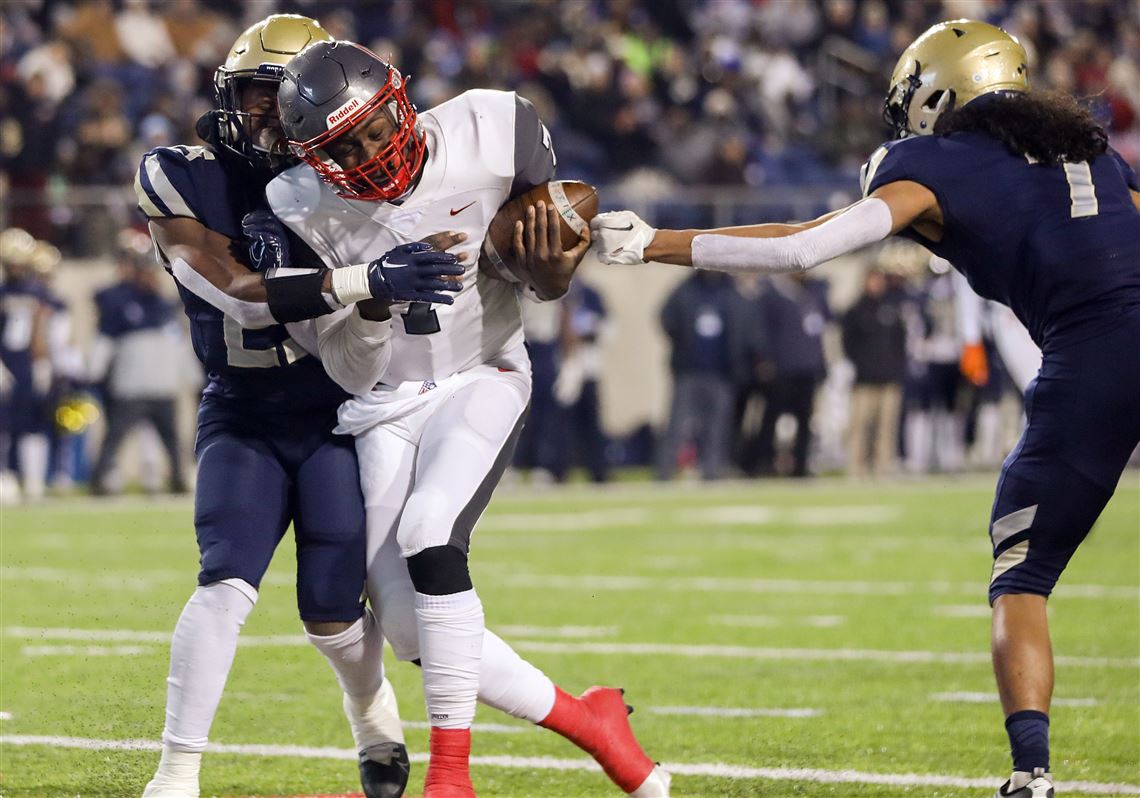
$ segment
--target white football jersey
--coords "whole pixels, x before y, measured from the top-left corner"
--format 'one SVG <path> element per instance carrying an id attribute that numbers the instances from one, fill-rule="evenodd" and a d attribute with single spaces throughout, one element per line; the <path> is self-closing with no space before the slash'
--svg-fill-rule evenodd
<path id="1" fill-rule="evenodd" d="M 391 388 L 407 382 L 434 382 L 484 363 L 527 370 L 517 285 L 482 276 L 476 264 L 491 219 L 508 199 L 515 176 L 515 93 L 473 89 L 418 116 L 428 142 L 421 181 L 400 204 L 344 199 L 306 165 L 298 165 L 275 178 L 267 187 L 267 197 L 274 214 L 311 246 L 330 268 L 373 261 L 395 246 L 424 239 L 437 232 L 456 231 L 467 233 L 467 241 L 450 251 L 468 254 L 462 289 L 452 305 L 433 305 L 441 330 L 435 334 L 408 334 L 403 321 L 408 305 L 392 307 L 391 359 L 382 382 Z"/>

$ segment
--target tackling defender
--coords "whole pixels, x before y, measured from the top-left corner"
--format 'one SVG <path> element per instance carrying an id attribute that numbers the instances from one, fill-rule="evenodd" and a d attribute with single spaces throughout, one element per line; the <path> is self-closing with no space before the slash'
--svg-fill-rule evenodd
<path id="1" fill-rule="evenodd" d="M 330 663 L 345 693 L 344 706 L 360 756 L 361 780 L 368 798 L 397 798 L 408 778 L 408 761 L 392 689 L 383 675 L 381 630 L 363 603 L 365 531 L 357 461 L 351 437 L 332 434 L 338 406 L 347 396 L 297 341 L 317 337 L 311 327 L 283 323 L 319 316 L 316 328 L 332 327 L 321 353 L 335 362 L 351 343 L 378 341 L 387 322 L 370 320 L 384 315 L 389 301 L 412 299 L 448 302 L 442 277 L 461 271 L 454 258 L 419 244 L 398 248 L 365 266 L 359 304 L 345 309 L 331 296 L 323 270 L 290 269 L 287 243 L 264 234 L 264 186 L 282 164 L 277 155 L 276 93 L 283 64 L 308 43 L 331 38 L 313 19 L 277 14 L 254 25 L 238 38 L 215 78 L 219 109 L 200 120 L 199 133 L 209 146 L 159 148 L 144 155 L 135 184 L 140 209 L 147 217 L 158 255 L 174 277 L 190 323 L 195 352 L 209 373 L 198 414 L 198 472 L 194 521 L 201 557 L 198 585 L 179 618 L 173 636 L 161 762 L 143 796 L 198 797 L 200 760 L 234 655 L 240 629 L 258 597 L 258 587 L 277 545 L 292 521 L 297 543 L 297 602 L 307 636 Z M 250 240 L 254 271 L 244 262 L 243 229 Z"/>
<path id="2" fill-rule="evenodd" d="M 369 598 L 399 659 L 421 661 L 431 729 L 431 755 L 424 798 L 464 798 L 474 795 L 469 773 L 470 730 L 476 699 L 564 735 L 592 755 L 624 792 L 639 796 L 668 796 L 668 775 L 647 758 L 633 736 L 620 690 L 592 687 L 579 699 L 567 695 L 484 626 L 483 610 L 467 569 L 472 530 L 509 460 L 527 409 L 531 371 L 523 343 L 517 286 L 481 275 L 473 264 L 491 221 L 505 201 L 553 178 L 555 161 L 549 136 L 530 103 L 510 92 L 471 91 L 418 116 L 399 72 L 362 47 L 348 42 L 313 44 L 288 64 L 279 94 L 283 129 L 304 165 L 286 171 L 266 189 L 274 213 L 317 252 L 332 269 L 332 286 L 342 300 L 361 296 L 360 267 L 378 252 L 438 230 L 455 229 L 454 247 L 470 265 L 454 304 L 434 310 L 414 303 L 393 317 L 387 346 L 363 350 L 359 359 L 374 357 L 371 368 L 344 369 L 325 361 L 332 377 L 356 395 L 340 409 L 338 430 L 356 435 L 367 514 Z M 570 250 L 562 251 L 556 210 L 539 206 L 515 229 L 515 254 L 533 268 L 570 276 L 589 245 L 588 233 Z"/>
<path id="3" fill-rule="evenodd" d="M 994 668 L 1012 751 L 1013 773 L 996 798 L 1052 798 L 1047 719 L 1055 679 L 1045 604 L 1059 576 L 1105 506 L 1140 439 L 1140 181 L 1124 161 L 1108 147 L 1105 132 L 1068 96 L 1030 93 L 1024 48 L 1001 29 L 979 22 L 958 20 L 933 25 L 902 54 L 893 75 L 884 111 L 897 139 L 879 147 L 863 170 L 863 201 L 805 224 L 768 224 L 708 231 L 654 230 L 629 211 L 598 215 L 592 223 L 602 261 L 629 264 L 652 260 L 730 272 L 771 273 L 800 271 L 897 233 L 916 240 L 963 272 L 978 295 L 1009 305 L 1043 351 L 1041 370 L 1026 392 L 1027 428 L 1002 468 L 989 526 L 994 558 L 988 597 L 993 607 L 992 647 Z"/>

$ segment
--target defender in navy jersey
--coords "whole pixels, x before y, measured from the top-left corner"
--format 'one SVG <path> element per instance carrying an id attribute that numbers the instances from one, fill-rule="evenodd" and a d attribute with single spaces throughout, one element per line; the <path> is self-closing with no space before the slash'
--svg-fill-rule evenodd
<path id="1" fill-rule="evenodd" d="M 1027 428 L 1002 469 L 990 523 L 994 560 L 989 592 L 993 610 L 993 660 L 1013 757 L 1013 775 L 995 794 L 1020 798 L 1053 798 L 1055 789 L 1049 772 L 1048 712 L 1053 686 L 1053 666 L 1045 606 L 1054 584 L 1111 496 L 1130 455 L 1140 442 L 1140 185 L 1134 172 L 1108 147 L 1105 132 L 1070 97 L 1029 92 L 1025 49 L 1004 31 L 984 23 L 960 20 L 934 25 L 904 52 L 895 69 L 884 112 L 898 139 L 880 148 L 864 168 L 864 200 L 805 224 L 768 224 L 709 231 L 655 230 L 628 211 L 600 215 L 592 221 L 601 259 L 612 264 L 655 260 L 732 272 L 771 273 L 802 270 L 898 233 L 912 238 L 953 263 L 981 296 L 1009 305 L 1043 350 L 1041 370 L 1026 392 Z"/>
<path id="2" fill-rule="evenodd" d="M 363 598 L 366 562 L 364 510 L 352 437 L 332 434 L 338 406 L 348 395 L 328 377 L 316 352 L 314 324 L 335 327 L 335 339 L 382 346 L 390 332 L 389 304 L 399 301 L 450 302 L 444 277 L 462 272 L 454 257 L 423 243 L 400 246 L 358 269 L 364 300 L 345 308 L 336 298 L 328 270 L 318 263 L 297 263 L 301 249 L 267 213 L 264 186 L 285 163 L 279 153 L 276 95 L 283 65 L 306 45 L 331 38 L 315 20 L 293 15 L 273 15 L 242 33 L 214 78 L 220 108 L 202 118 L 197 129 L 208 145 L 158 148 L 144 155 L 134 184 L 140 209 L 146 215 L 159 259 L 175 278 L 191 329 L 193 346 L 209 377 L 198 414 L 195 526 L 201 557 L 199 585 L 183 611 L 173 635 L 162 759 L 143 796 L 198 796 L 200 759 L 235 651 L 239 630 L 258 597 L 258 587 L 277 545 L 292 522 L 297 540 L 297 605 L 309 639 L 329 661 L 345 693 L 344 706 L 360 756 L 361 781 L 367 798 L 399 798 L 408 779 L 408 760 L 393 693 L 383 673 L 381 633 Z M 327 356 L 339 356 L 335 343 Z"/>

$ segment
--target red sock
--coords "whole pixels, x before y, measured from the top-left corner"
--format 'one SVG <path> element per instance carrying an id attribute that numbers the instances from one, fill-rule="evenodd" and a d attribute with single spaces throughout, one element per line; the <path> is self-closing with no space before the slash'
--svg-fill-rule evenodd
<path id="1" fill-rule="evenodd" d="M 579 698 L 571 696 L 556 686 L 554 705 L 549 714 L 538 724 L 565 737 L 591 755 L 602 767 L 611 780 L 625 792 L 629 794 L 641 786 L 654 768 L 654 764 L 640 747 L 628 723 L 628 712 L 620 691 L 612 688 L 592 687 Z"/>
<path id="2" fill-rule="evenodd" d="M 446 788 L 458 788 L 474 796 L 469 770 L 469 761 L 471 745 L 471 729 L 447 729 L 432 727 L 430 733 L 430 758 L 425 780 L 425 794 L 429 793 L 429 788 L 444 788 L 441 794 L 454 795 L 463 794 Z"/>
<path id="3" fill-rule="evenodd" d="M 548 715 L 538 724 L 565 737 L 580 747 L 586 747 L 581 740 L 590 736 L 594 722 L 592 715 L 581 700 L 570 695 L 555 684 L 555 698 L 553 706 Z"/>

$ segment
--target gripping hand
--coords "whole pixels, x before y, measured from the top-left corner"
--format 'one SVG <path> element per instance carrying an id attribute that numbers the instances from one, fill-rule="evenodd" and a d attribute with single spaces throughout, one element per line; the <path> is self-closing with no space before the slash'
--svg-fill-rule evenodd
<path id="1" fill-rule="evenodd" d="M 258 210 L 246 214 L 242 220 L 242 231 L 247 241 L 249 259 L 254 271 L 264 273 L 270 269 L 290 266 L 290 250 L 286 229 L 270 210 Z"/>
<path id="2" fill-rule="evenodd" d="M 446 278 L 460 276 L 465 272 L 454 254 L 434 250 L 426 242 L 414 242 L 396 247 L 370 263 L 368 269 L 369 292 L 373 298 L 394 303 L 403 302 L 424 302 L 452 304 L 455 298 L 441 292 L 457 292 L 463 288 L 460 281 Z"/>
<path id="3" fill-rule="evenodd" d="M 631 265 L 644 262 L 644 250 L 654 238 L 657 231 L 631 211 L 616 211 L 598 214 L 591 222 L 591 233 L 597 245 L 597 254 L 600 261 L 608 265 Z"/>

